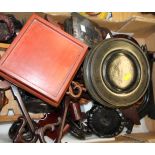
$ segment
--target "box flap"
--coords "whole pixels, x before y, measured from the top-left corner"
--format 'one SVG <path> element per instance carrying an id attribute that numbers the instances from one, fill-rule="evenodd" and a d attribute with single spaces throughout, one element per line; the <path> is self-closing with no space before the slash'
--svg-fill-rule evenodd
<path id="1" fill-rule="evenodd" d="M 155 33 L 155 19 L 151 19 L 140 17 L 133 17 L 129 19 L 127 23 L 126 21 L 126 24 L 125 24 L 117 31 L 120 32 L 134 33 L 134 36 L 137 37 L 147 37 L 153 33 L 154 31 Z"/>

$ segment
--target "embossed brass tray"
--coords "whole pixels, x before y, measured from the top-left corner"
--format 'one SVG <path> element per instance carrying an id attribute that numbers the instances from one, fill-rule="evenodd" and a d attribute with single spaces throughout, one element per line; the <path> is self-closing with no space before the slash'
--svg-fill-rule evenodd
<path id="1" fill-rule="evenodd" d="M 90 51 L 84 63 L 84 78 L 85 84 L 89 92 L 94 99 L 100 103 L 109 107 L 125 107 L 133 104 L 139 100 L 143 96 L 147 89 L 150 79 L 150 69 L 148 61 L 146 55 L 138 45 L 127 39 L 117 38 L 112 38 L 103 41 Z"/>

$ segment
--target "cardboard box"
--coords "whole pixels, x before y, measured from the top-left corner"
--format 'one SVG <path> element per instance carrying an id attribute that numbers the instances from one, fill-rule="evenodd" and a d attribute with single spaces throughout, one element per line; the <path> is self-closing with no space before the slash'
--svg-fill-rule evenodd
<path id="1" fill-rule="evenodd" d="M 137 13 L 131 14 L 131 13 L 121 16 L 123 17 L 118 17 L 123 14 L 119 13 L 117 14 L 118 15 L 117 17 L 115 16 L 112 21 L 100 21 L 99 19 L 93 18 L 88 18 L 95 22 L 101 26 L 106 27 L 115 32 L 125 33 L 129 33 L 138 41 L 140 45 L 145 44 L 147 44 L 148 50 L 154 53 L 155 49 L 155 42 L 154 44 L 155 38 L 155 17 L 151 15 L 152 16 L 144 16 L 139 13 Z M 106 139 L 105 140 L 101 139 L 92 139 L 89 141 L 94 142 L 139 142 L 155 142 L 155 128 L 153 132 L 151 127 L 151 133 L 145 133 L 150 130 L 149 129 L 146 131 L 143 126 L 139 126 L 140 130 L 137 130 L 142 133 L 140 133 L 134 134 L 134 133 L 128 136 L 119 136 L 114 138 L 110 140 Z M 65 19 L 69 17 L 71 13 L 59 13 L 55 12 L 57 13 L 47 13 L 50 14 L 53 18 L 53 19 L 61 23 L 63 23 Z M 22 19 L 24 18 L 25 20 L 29 18 L 32 13 L 13 13 L 17 18 Z M 154 63 L 153 74 L 153 79 L 155 79 L 155 65 Z M 155 97 L 155 81 L 153 81 L 154 95 Z M 37 13 L 41 16 L 44 17 L 45 13 Z M 143 120 L 144 124 L 145 126 L 145 122 L 143 118 Z M 130 16 L 130 15 L 135 15 L 131 17 Z M 154 123 L 153 119 L 151 121 Z"/>

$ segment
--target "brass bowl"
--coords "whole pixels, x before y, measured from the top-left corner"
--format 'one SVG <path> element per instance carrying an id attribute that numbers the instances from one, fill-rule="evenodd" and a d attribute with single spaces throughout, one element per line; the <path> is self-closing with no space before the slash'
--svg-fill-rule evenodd
<path id="1" fill-rule="evenodd" d="M 89 92 L 94 99 L 100 103 L 107 106 L 112 107 L 124 107 L 129 106 L 135 103 L 143 96 L 147 89 L 150 79 L 150 69 L 149 64 L 147 58 L 145 54 L 139 46 L 132 42 L 126 39 L 118 38 L 112 38 L 103 41 L 95 48 L 91 51 L 89 55 L 84 64 L 84 80 L 87 88 Z"/>

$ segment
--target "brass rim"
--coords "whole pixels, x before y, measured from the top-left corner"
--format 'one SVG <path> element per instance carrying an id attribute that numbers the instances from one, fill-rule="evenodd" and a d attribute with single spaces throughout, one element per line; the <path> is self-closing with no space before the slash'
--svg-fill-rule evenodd
<path id="1" fill-rule="evenodd" d="M 109 104 L 102 100 L 95 90 L 92 84 L 90 76 L 90 70 L 89 72 L 90 68 L 90 65 L 92 57 L 93 53 L 94 55 L 95 49 L 96 49 L 101 45 L 103 44 L 98 44 L 98 46 L 97 46 L 92 50 L 90 50 L 86 57 L 85 61 L 84 62 L 83 68 L 84 72 L 84 82 L 87 89 L 92 98 L 99 103 L 108 107 L 114 108 L 113 106 Z"/>

